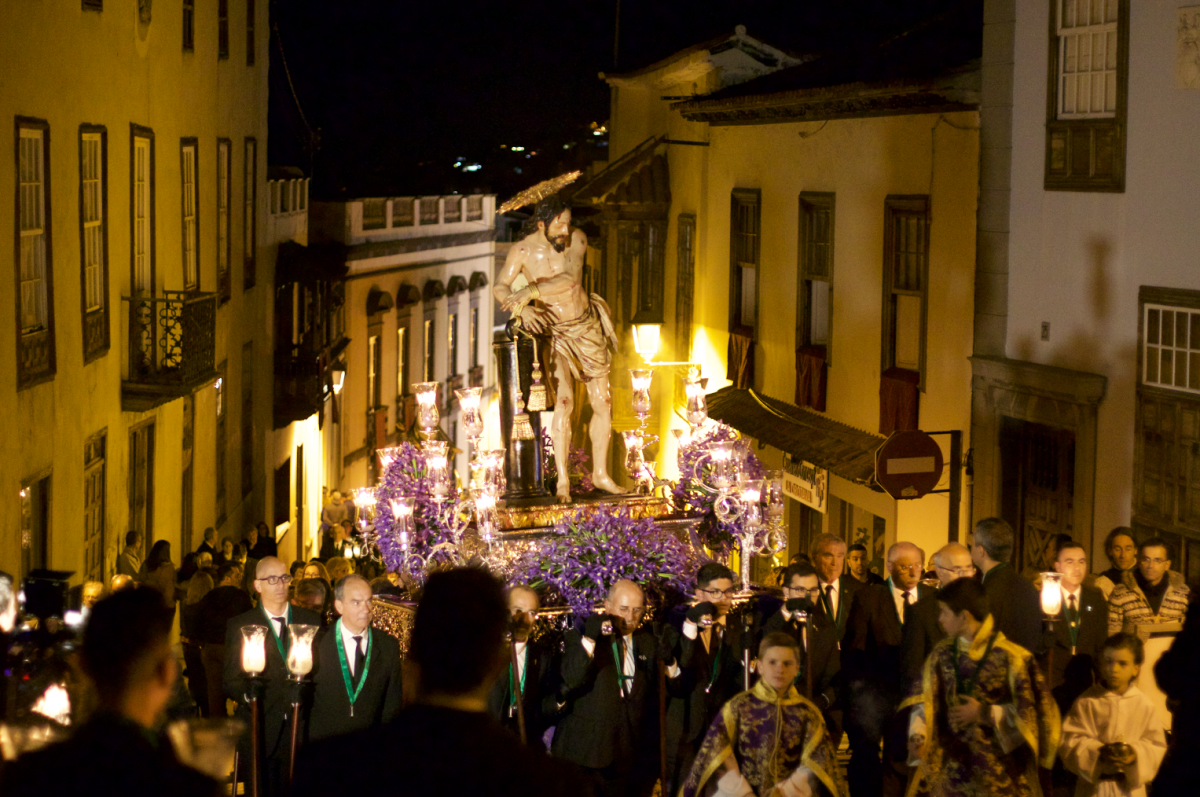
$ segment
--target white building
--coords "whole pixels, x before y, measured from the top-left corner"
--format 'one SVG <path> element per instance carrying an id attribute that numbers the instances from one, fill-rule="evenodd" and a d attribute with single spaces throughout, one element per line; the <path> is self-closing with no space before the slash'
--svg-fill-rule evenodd
<path id="1" fill-rule="evenodd" d="M 1200 270 L 1195 261 L 1200 245 L 1194 198 L 1200 182 L 1200 60 L 1197 55 L 1198 10 L 1156 0 L 1085 2 L 1073 0 L 986 0 L 985 9 L 981 176 L 972 425 L 975 518 L 1000 513 L 1018 529 L 1020 565 L 1037 564 L 1047 534 L 1066 531 L 1090 546 L 1094 571 L 1107 567 L 1101 548 L 1106 532 L 1120 524 L 1170 537 L 1178 548 L 1173 567 L 1192 577 L 1200 573 Z"/>

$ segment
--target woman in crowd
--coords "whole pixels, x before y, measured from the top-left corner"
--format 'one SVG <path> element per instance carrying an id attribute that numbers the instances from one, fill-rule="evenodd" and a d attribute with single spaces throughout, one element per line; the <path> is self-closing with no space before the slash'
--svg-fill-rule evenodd
<path id="1" fill-rule="evenodd" d="M 176 598 L 176 569 L 170 558 L 170 543 L 165 540 L 159 540 L 153 546 L 143 566 L 138 580 L 140 584 L 157 590 L 163 597 L 164 605 L 174 613 Z"/>

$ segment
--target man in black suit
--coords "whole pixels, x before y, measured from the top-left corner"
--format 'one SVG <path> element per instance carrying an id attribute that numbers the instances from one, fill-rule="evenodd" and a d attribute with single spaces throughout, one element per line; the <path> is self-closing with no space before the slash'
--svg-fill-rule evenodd
<path id="1" fill-rule="evenodd" d="M 668 786 L 663 794 L 675 794 L 686 778 L 710 724 L 724 703 L 744 689 L 744 676 L 742 658 L 743 624 L 736 619 L 730 620 L 729 615 L 735 590 L 733 573 L 727 566 L 711 561 L 698 570 L 694 605 L 681 607 L 685 611 L 681 621 L 678 656 L 681 675 L 672 687 L 677 695 L 668 700 L 666 729 Z"/>
<path id="2" fill-rule="evenodd" d="M 847 562 L 847 573 L 865 585 L 872 585 L 883 584 L 885 579 L 870 570 L 868 566 L 869 558 L 866 546 L 861 543 L 856 543 L 848 547 Z"/>
<path id="3" fill-rule="evenodd" d="M 196 550 L 196 554 L 204 553 L 208 553 L 215 562 L 217 551 L 215 545 L 216 535 L 214 527 L 207 527 L 204 532 L 203 536 L 203 540 Z"/>
<path id="4" fill-rule="evenodd" d="M 574 766 L 533 751 L 503 731 L 487 713 L 487 698 L 494 679 L 502 673 L 506 659 L 505 631 L 509 620 L 501 584 L 483 569 L 465 568 L 431 574 L 416 613 L 406 673 L 415 683 L 416 700 L 388 724 L 311 744 L 298 764 L 293 797 L 326 797 L 346 791 L 349 778 L 356 794 L 371 795 L 410 794 L 425 797 L 457 797 L 461 795 L 494 795 L 498 797 L 591 797 L 590 784 Z"/>
<path id="5" fill-rule="evenodd" d="M 83 668 L 93 680 L 99 706 L 69 739 L 23 756 L 5 766 L 1 791 L 6 797 L 28 797 L 101 793 L 137 797 L 215 797 L 223 793 L 218 783 L 176 760 L 170 746 L 154 741 L 161 713 L 170 699 L 178 672 L 170 641 L 173 614 L 164 610 L 161 592 L 140 588 L 117 593 L 96 603 L 83 634 L 81 654 Z"/>
<path id="6" fill-rule="evenodd" d="M 1062 715 L 1066 716 L 1075 700 L 1095 682 L 1104 643 L 1108 635 L 1108 605 L 1100 589 L 1083 584 L 1088 571 L 1086 552 L 1080 543 L 1072 540 L 1059 544 L 1054 570 L 1062 574 L 1060 585 L 1063 593 L 1063 605 L 1052 631 L 1044 634 L 1042 652 L 1053 651 L 1048 672 L 1050 686 Z"/>
<path id="7" fill-rule="evenodd" d="M 268 629 L 265 647 L 266 668 L 262 675 L 266 680 L 265 690 L 259 699 L 263 732 L 264 783 L 267 795 L 282 795 L 289 753 L 292 688 L 289 683 L 286 657 L 290 647 L 290 637 L 287 626 L 291 624 L 320 625 L 320 616 L 310 610 L 290 606 L 287 599 L 290 577 L 287 566 L 278 558 L 268 557 L 258 561 L 253 587 L 260 596 L 260 606 L 229 619 L 226 631 L 223 687 L 226 695 L 238 703 L 237 715 L 249 724 L 248 684 L 242 666 L 242 627 L 253 625 L 264 626 Z M 243 761 L 249 762 L 250 740 L 247 735 L 239 749 Z"/>
<path id="8" fill-rule="evenodd" d="M 604 605 L 607 614 L 588 617 L 583 632 L 567 631 L 561 669 L 566 706 L 552 742 L 552 755 L 580 765 L 597 777 L 599 794 L 620 797 L 650 794 L 658 774 L 657 678 L 660 655 L 658 638 L 648 630 L 639 628 L 646 609 L 642 589 L 633 581 L 621 580 L 612 585 Z M 678 677 L 678 666 L 672 660 L 668 676 Z M 605 635 L 605 623 L 611 623 L 613 634 Z M 670 659 L 670 649 L 662 651 Z M 667 639 L 671 649 L 675 640 Z"/>
<path id="9" fill-rule="evenodd" d="M 824 615 L 816 610 L 820 590 L 818 575 L 810 563 L 800 562 L 789 566 L 784 572 L 783 603 L 763 624 L 762 636 L 775 632 L 784 632 L 796 639 L 803 652 L 804 642 L 801 627 L 797 621 L 796 612 L 807 612 L 807 635 L 809 650 L 801 662 L 801 670 L 796 680 L 797 689 L 808 697 L 822 712 L 830 738 L 840 740 L 842 732 L 842 712 L 838 697 L 840 686 L 840 659 L 836 629 Z M 807 695 L 806 665 L 812 668 L 813 695 Z"/>
<path id="10" fill-rule="evenodd" d="M 391 634 L 375 631 L 370 627 L 372 590 L 368 582 L 361 575 L 351 574 L 340 580 L 335 588 L 334 606 L 341 618 L 320 638 L 314 678 L 315 686 L 309 722 L 309 738 L 316 740 L 371 727 L 396 718 L 402 706 L 402 687 L 399 644 Z"/>
<path id="11" fill-rule="evenodd" d="M 865 585 L 854 577 L 843 572 L 847 551 L 847 543 L 833 533 L 822 533 L 815 538 L 810 547 L 810 557 L 819 577 L 820 596 L 818 608 L 837 628 L 839 643 L 844 635 L 855 593 Z"/>
<path id="12" fill-rule="evenodd" d="M 865 586 L 855 594 L 842 643 L 843 671 L 842 675 L 846 730 L 852 754 L 847 771 L 853 797 L 903 794 L 906 762 L 907 712 L 897 719 L 896 710 L 902 697 L 901 652 L 904 617 L 918 600 L 935 594 L 932 588 L 919 584 L 924 568 L 925 554 L 913 543 L 899 541 L 888 549 L 886 561 L 890 575 L 885 584 Z M 881 738 L 884 742 L 884 760 L 881 766 L 879 751 Z"/>
<path id="13" fill-rule="evenodd" d="M 905 694 L 911 694 L 911 688 L 921 683 L 925 661 L 935 645 L 946 636 L 938 622 L 939 609 L 935 591 L 920 599 L 907 610 L 902 635 L 902 689 Z M 977 571 L 966 546 L 952 542 L 944 546 L 934 554 L 933 561 L 939 584 L 939 590 L 961 577 L 974 578 Z"/>
<path id="14" fill-rule="evenodd" d="M 557 676 L 553 653 L 547 646 L 531 638 L 540 601 L 538 593 L 526 585 L 516 585 L 509 590 L 506 596 L 510 619 L 510 629 L 516 649 L 517 671 L 514 678 L 510 648 L 507 644 L 504 649 L 509 652 L 506 666 L 501 676 L 495 680 L 488 697 L 488 714 L 519 739 L 520 728 L 515 687 L 519 684 L 526 729 L 526 743 L 540 752 L 547 750 L 542 737 L 556 716 Z"/>
<path id="15" fill-rule="evenodd" d="M 1010 641 L 1034 653 L 1038 650 L 1041 639 L 1041 605 L 1038 591 L 1009 564 L 1015 541 L 1014 533 L 1010 525 L 1002 519 L 993 517 L 981 520 L 976 524 L 971 552 L 972 560 L 983 576 L 983 585 L 989 601 L 995 629 L 1002 632 Z"/>

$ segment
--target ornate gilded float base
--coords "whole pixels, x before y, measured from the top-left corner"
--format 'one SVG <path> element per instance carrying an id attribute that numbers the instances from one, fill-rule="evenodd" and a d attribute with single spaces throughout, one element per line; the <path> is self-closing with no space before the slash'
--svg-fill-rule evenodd
<path id="1" fill-rule="evenodd" d="M 499 528 L 504 531 L 529 531 L 549 529 L 582 511 L 586 517 L 601 512 L 615 512 L 622 509 L 627 510 L 634 519 L 657 518 L 670 514 L 671 506 L 667 499 L 655 496 L 613 496 L 602 500 L 527 507 L 500 508 L 496 510 Z"/>

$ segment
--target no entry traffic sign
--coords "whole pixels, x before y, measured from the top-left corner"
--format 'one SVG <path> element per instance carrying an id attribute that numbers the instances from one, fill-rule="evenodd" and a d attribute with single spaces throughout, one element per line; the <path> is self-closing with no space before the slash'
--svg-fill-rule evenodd
<path id="1" fill-rule="evenodd" d="M 920 498 L 935 488 L 942 475 L 944 464 L 941 448 L 931 436 L 921 430 L 895 431 L 876 452 L 876 481 L 888 494 L 897 499 L 909 499 Z"/>

